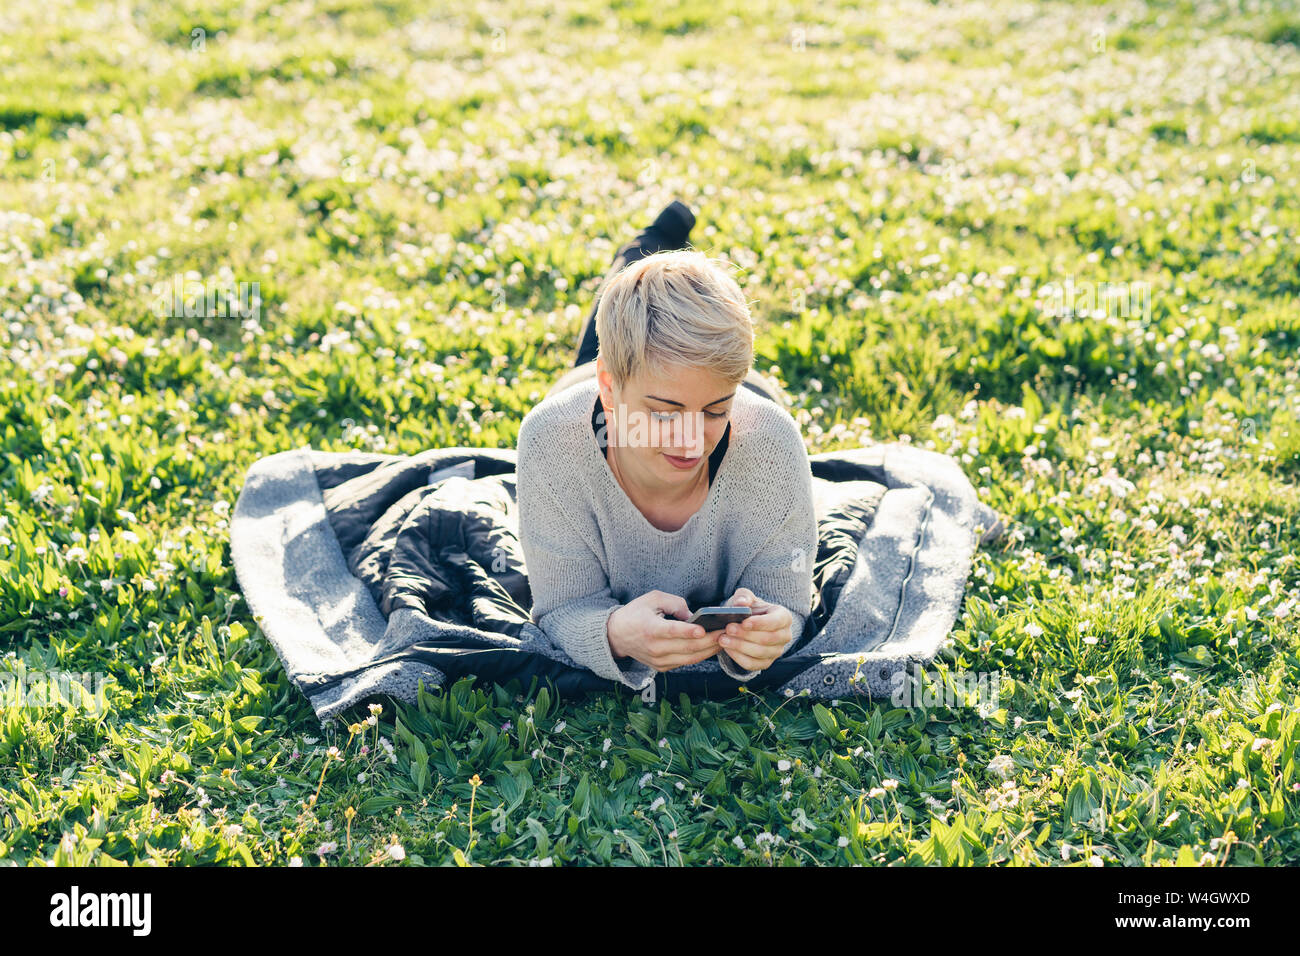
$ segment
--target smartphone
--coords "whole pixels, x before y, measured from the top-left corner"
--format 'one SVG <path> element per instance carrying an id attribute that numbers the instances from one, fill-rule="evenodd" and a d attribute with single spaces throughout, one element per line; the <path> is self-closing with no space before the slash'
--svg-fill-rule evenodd
<path id="1" fill-rule="evenodd" d="M 710 632 L 723 629 L 730 623 L 742 621 L 751 615 L 752 608 L 745 606 L 714 606 L 699 608 L 691 617 L 688 622 L 702 626 L 706 632 Z"/>

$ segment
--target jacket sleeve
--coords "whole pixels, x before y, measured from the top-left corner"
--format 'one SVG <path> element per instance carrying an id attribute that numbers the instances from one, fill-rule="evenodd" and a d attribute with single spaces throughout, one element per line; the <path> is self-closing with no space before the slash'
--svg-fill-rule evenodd
<path id="1" fill-rule="evenodd" d="M 791 639 L 781 653 L 801 637 L 807 617 L 811 614 L 813 599 L 813 567 L 817 557 L 818 535 L 810 465 L 802 440 L 798 438 L 798 450 L 790 451 L 797 466 L 784 487 L 789 489 L 789 505 L 779 524 L 741 573 L 736 587 L 751 589 L 760 599 L 786 607 L 791 613 Z M 722 670 L 735 679 L 744 681 L 756 677 L 761 671 L 745 671 L 722 649 L 717 657 Z"/>
<path id="2" fill-rule="evenodd" d="M 533 600 L 532 619 L 541 630 L 576 663 L 605 678 L 640 691 L 654 680 L 655 669 L 632 658 L 615 659 L 607 636 L 608 619 L 622 604 L 613 597 L 606 572 L 598 557 L 582 536 L 543 478 L 532 469 L 534 462 L 523 464 L 524 446 L 522 441 L 516 488 L 519 516 L 519 537 Z"/>

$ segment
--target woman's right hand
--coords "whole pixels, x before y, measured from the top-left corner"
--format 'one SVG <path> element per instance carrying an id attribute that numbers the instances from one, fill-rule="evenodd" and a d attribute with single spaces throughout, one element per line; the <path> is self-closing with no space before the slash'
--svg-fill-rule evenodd
<path id="1" fill-rule="evenodd" d="M 666 671 L 708 659 L 720 651 L 719 638 L 726 629 L 707 632 L 700 625 L 687 623 L 690 613 L 687 603 L 682 597 L 656 590 L 639 597 L 617 609 L 608 619 L 607 635 L 614 658 L 631 657 L 659 671 Z"/>

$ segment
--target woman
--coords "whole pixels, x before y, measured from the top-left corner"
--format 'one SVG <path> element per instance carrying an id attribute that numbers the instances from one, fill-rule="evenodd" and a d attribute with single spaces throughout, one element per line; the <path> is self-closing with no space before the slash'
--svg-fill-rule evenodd
<path id="1" fill-rule="evenodd" d="M 698 663 L 717 654 L 722 670 L 740 682 L 755 677 L 800 636 L 812 605 L 812 571 L 818 545 L 810 466 L 801 435 L 782 393 L 753 369 L 753 327 L 743 292 L 720 263 L 684 246 L 695 216 L 675 201 L 646 230 L 620 249 L 578 343 L 578 363 L 520 423 L 517 452 L 517 492 L 521 543 L 534 602 L 532 620 L 578 664 L 639 691 L 653 682 L 655 673 Z M 746 621 L 713 631 L 686 622 L 694 610 L 708 605 L 749 605 L 755 611 Z"/>

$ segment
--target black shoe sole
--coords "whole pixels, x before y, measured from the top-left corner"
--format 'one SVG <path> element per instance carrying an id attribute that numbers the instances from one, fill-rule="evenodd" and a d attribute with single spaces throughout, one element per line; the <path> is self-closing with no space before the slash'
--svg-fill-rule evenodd
<path id="1" fill-rule="evenodd" d="M 680 201 L 675 200 L 660 212 L 652 224 L 627 243 L 620 247 L 616 254 L 616 261 L 620 256 L 628 264 L 659 251 L 684 249 L 686 245 L 689 234 L 695 223 L 695 217 L 690 208 Z"/>
<path id="2" fill-rule="evenodd" d="M 674 243 L 673 248 L 681 248 L 685 246 L 688 237 L 696 221 L 695 216 L 687 205 L 678 200 L 674 200 L 659 213 L 651 227 L 655 231 L 669 243 Z"/>

